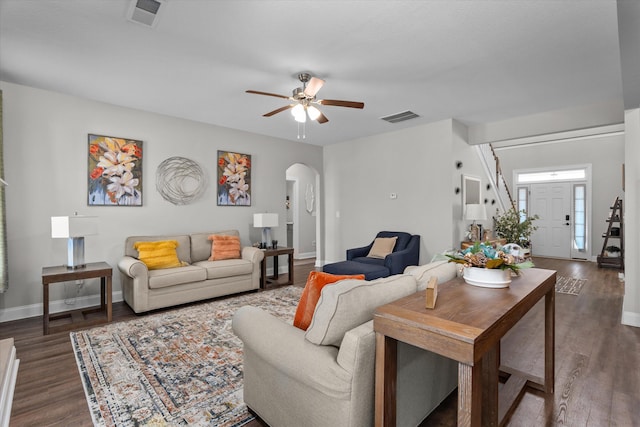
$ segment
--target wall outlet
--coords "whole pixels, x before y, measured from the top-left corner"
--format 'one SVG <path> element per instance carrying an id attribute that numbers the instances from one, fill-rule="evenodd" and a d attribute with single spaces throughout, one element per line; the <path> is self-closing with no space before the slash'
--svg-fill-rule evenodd
<path id="1" fill-rule="evenodd" d="M 314 239 L 311 243 L 311 244 L 314 248 L 316 246 L 316 242 Z"/>
<path id="2" fill-rule="evenodd" d="M 391 193 L 390 194 L 390 199 L 397 199 L 397 193 L 393 192 Z"/>

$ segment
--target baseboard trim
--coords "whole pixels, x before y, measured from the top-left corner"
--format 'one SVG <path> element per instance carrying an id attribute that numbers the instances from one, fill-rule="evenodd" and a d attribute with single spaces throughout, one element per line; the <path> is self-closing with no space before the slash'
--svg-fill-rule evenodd
<path id="1" fill-rule="evenodd" d="M 299 253 L 296 255 L 296 259 L 304 259 L 315 258 L 316 256 L 316 252 L 309 252 L 305 253 Z"/>
<path id="2" fill-rule="evenodd" d="M 625 325 L 637 327 L 640 327 L 640 313 L 634 312 L 623 311 L 622 315 L 622 319 L 621 323 Z"/>
<path id="3" fill-rule="evenodd" d="M 43 303 L 7 308 L 0 311 L 0 323 L 40 316 L 43 316 Z M 50 313 L 55 313 L 95 306 L 100 305 L 100 294 L 95 294 L 76 298 L 74 305 L 67 305 L 64 300 L 60 300 L 50 301 L 49 306 Z M 122 291 L 112 292 L 112 302 L 118 302 L 123 301 Z"/>

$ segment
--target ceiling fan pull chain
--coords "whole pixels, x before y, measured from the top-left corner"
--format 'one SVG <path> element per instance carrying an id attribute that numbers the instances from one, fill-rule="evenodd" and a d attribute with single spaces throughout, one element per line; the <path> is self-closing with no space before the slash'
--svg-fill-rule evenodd
<path id="1" fill-rule="evenodd" d="M 301 136 L 300 129 L 302 125 L 302 139 L 306 139 L 306 125 L 305 123 L 297 122 L 298 128 L 298 132 L 297 139 L 301 139 Z"/>

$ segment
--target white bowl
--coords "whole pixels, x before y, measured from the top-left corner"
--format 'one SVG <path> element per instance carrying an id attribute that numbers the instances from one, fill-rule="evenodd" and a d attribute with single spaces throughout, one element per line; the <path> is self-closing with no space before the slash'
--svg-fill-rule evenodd
<path id="1" fill-rule="evenodd" d="M 511 270 L 507 269 L 504 270 L 500 269 L 491 269 L 472 267 L 465 267 L 463 273 L 463 277 L 466 283 L 475 286 L 491 288 L 507 288 L 511 282 Z"/>

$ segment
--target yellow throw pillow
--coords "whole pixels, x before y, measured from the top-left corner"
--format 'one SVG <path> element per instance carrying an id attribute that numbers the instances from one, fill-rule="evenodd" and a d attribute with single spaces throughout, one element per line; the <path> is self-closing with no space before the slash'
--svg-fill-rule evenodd
<path id="1" fill-rule="evenodd" d="M 237 259 L 241 258 L 241 251 L 240 240 L 238 236 L 226 235 L 211 235 L 207 238 L 212 241 L 211 255 L 209 261 L 232 259 Z"/>
<path id="2" fill-rule="evenodd" d="M 397 239 L 396 237 L 383 238 L 379 237 L 375 238 L 374 242 L 367 257 L 378 258 L 384 259 L 388 254 L 392 253 L 394 247 Z"/>
<path id="3" fill-rule="evenodd" d="M 167 241 L 157 241 L 151 242 L 143 241 L 134 243 L 134 248 L 138 251 L 139 255 L 138 257 L 142 262 L 146 264 L 149 270 L 180 267 L 188 264 L 180 261 L 177 255 L 176 249 L 178 246 L 178 242 L 174 240 L 169 240 Z"/>

